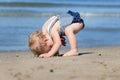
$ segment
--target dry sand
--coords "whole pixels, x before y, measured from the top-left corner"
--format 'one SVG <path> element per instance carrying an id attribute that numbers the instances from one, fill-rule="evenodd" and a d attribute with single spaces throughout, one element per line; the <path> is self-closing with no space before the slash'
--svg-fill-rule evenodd
<path id="1" fill-rule="evenodd" d="M 37 58 L 33 56 L 31 52 L 0 52 L 0 80 L 120 80 L 120 46 L 116 46 L 112 47 L 106 47 L 83 49 L 79 49 L 80 54 L 79 56 L 65 57 L 60 57 L 44 58 Z M 66 51 L 61 51 L 61 53 L 64 53 Z"/>

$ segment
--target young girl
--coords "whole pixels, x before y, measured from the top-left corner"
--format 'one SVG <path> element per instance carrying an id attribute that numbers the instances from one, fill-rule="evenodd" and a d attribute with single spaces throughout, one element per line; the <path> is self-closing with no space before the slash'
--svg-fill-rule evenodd
<path id="1" fill-rule="evenodd" d="M 52 17 L 47 21 L 46 22 L 43 26 L 42 31 L 36 31 L 32 33 L 29 37 L 29 46 L 32 52 L 36 55 L 43 58 L 55 56 L 58 52 L 62 44 L 65 45 L 65 38 L 62 36 L 66 36 L 69 42 L 70 46 L 70 51 L 69 51 L 62 56 L 74 56 L 78 55 L 77 43 L 75 35 L 77 33 L 84 28 L 84 22 L 82 18 L 81 20 L 80 14 L 78 12 L 74 12 L 69 10 L 67 13 L 71 18 L 72 16 L 72 18 L 63 22 L 62 21 L 61 17 L 57 16 L 54 16 Z"/>

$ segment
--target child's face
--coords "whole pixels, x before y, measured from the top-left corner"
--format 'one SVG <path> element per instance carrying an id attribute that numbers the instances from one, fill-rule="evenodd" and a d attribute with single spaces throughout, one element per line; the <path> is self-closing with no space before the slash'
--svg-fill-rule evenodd
<path id="1" fill-rule="evenodd" d="M 45 51 L 48 52 L 49 52 L 53 45 L 53 41 L 50 39 L 46 39 L 46 44 L 47 44 L 45 48 Z"/>

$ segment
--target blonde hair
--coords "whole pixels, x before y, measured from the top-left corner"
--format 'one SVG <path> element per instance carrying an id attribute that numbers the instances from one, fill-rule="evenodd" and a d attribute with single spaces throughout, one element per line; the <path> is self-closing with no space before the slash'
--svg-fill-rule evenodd
<path id="1" fill-rule="evenodd" d="M 32 33 L 31 33 L 29 37 L 29 43 L 28 43 L 31 51 L 35 54 L 34 55 L 38 57 L 39 55 L 44 53 L 45 52 L 45 48 L 46 44 L 44 41 L 44 40 L 46 37 L 43 33 L 42 31 L 36 31 Z M 40 46 L 34 47 L 34 44 L 38 41 L 40 43 L 38 45 Z"/>

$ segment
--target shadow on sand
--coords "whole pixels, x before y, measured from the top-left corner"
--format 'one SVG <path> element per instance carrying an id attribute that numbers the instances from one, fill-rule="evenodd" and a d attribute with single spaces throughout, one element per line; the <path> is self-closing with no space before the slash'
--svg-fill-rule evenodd
<path id="1" fill-rule="evenodd" d="M 81 52 L 83 53 L 79 53 L 78 56 L 90 54 L 93 54 L 93 52 Z M 65 54 L 59 54 L 57 56 L 61 57 Z"/>
<path id="2" fill-rule="evenodd" d="M 83 53 L 79 53 L 78 56 L 82 55 L 93 54 L 93 52 L 81 52 Z"/>

